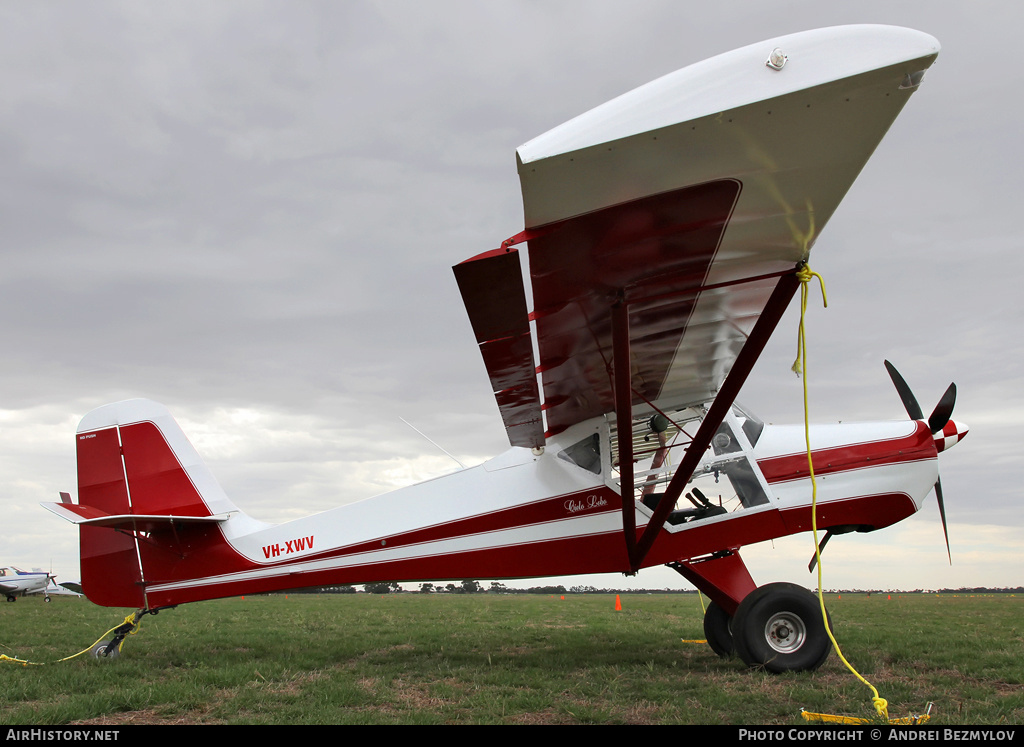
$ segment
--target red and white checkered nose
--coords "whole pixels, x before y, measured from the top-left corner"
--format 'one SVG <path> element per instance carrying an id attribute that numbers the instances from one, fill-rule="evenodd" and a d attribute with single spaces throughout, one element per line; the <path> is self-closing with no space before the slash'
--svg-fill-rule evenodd
<path id="1" fill-rule="evenodd" d="M 933 434 L 934 439 L 937 451 L 940 453 L 950 448 L 964 438 L 968 432 L 969 428 L 965 424 L 950 419 L 941 430 Z"/>

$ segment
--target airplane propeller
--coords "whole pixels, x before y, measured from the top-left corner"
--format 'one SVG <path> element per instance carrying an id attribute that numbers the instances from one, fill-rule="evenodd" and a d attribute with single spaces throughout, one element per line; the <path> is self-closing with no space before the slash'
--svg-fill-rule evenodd
<path id="1" fill-rule="evenodd" d="M 955 383 L 951 383 L 932 412 L 927 421 L 929 428 L 933 435 L 945 432 L 947 424 L 951 423 L 951 417 L 956 398 L 956 388 Z M 911 419 L 916 420 L 924 419 L 923 412 L 915 397 L 903 377 L 889 361 L 885 359 L 884 364 Z M 934 487 L 947 549 L 947 555 L 951 564 L 951 556 L 941 481 L 938 477 Z M 966 428 L 954 428 L 958 438 L 966 433 Z"/>
<path id="2" fill-rule="evenodd" d="M 935 441 L 937 451 L 941 452 L 958 442 L 968 432 L 966 426 L 951 419 L 956 399 L 956 383 L 951 383 L 928 418 L 927 423 Z M 884 364 L 911 419 L 917 421 L 925 420 L 924 413 L 906 381 L 894 366 L 887 359 Z M 832 535 L 865 530 L 855 526 L 830 527 L 819 544 L 818 551 L 811 559 L 807 569 L 813 573 L 818 558 Z M 934 487 L 950 564 L 952 563 L 941 480 L 937 478 Z"/>

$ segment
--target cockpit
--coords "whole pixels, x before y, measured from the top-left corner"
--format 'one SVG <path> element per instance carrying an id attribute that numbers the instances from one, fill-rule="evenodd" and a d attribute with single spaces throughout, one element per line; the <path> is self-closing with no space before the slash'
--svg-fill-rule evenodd
<path id="1" fill-rule="evenodd" d="M 769 490 L 753 456 L 753 450 L 764 429 L 764 422 L 739 404 L 733 406 L 713 437 L 710 446 L 702 457 L 683 493 L 667 519 L 666 526 L 679 528 L 718 516 L 770 504 Z M 652 514 L 659 504 L 665 489 L 707 412 L 707 405 L 654 414 L 634 421 L 632 434 L 634 461 L 634 497 L 641 512 Z M 612 422 L 609 429 L 610 464 L 610 486 L 619 491 L 618 439 Z"/>

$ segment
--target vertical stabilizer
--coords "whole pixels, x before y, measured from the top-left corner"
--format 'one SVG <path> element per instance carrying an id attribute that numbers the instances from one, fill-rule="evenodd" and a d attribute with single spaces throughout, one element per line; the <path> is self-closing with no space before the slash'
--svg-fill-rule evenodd
<path id="1" fill-rule="evenodd" d="M 218 524 L 237 511 L 165 407 L 155 402 L 139 399 L 110 404 L 89 412 L 78 425 L 77 446 L 79 504 L 77 513 L 95 517 L 80 524 L 82 585 L 89 599 L 103 606 L 148 607 L 145 586 L 173 575 L 177 565 L 196 550 L 227 546 Z"/>

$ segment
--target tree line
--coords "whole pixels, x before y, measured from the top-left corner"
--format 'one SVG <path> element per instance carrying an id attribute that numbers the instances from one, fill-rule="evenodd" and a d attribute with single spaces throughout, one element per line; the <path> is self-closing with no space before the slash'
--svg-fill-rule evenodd
<path id="1" fill-rule="evenodd" d="M 365 583 L 359 587 L 350 584 L 296 589 L 276 593 L 300 594 L 304 593 L 341 594 L 361 592 L 380 595 L 392 593 L 505 594 L 545 594 L 550 595 L 573 594 L 696 594 L 696 589 L 619 589 L 577 585 L 567 588 L 563 585 L 547 585 L 524 588 L 508 587 L 500 581 L 492 581 L 487 588 L 477 580 L 467 579 L 459 582 L 437 583 L 428 582 L 420 584 L 417 590 L 405 590 L 397 581 Z M 962 587 L 957 589 L 926 590 L 922 589 L 907 590 L 889 589 L 827 589 L 826 594 L 882 594 L 893 593 L 918 594 L 1024 594 L 1024 587 Z"/>

